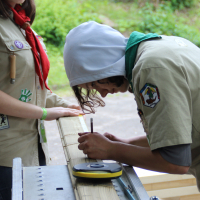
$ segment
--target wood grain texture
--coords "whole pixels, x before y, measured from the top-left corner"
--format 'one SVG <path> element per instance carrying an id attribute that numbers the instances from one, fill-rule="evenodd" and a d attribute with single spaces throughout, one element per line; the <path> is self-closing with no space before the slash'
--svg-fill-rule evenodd
<path id="1" fill-rule="evenodd" d="M 154 195 L 158 196 L 161 200 L 187 200 L 200 199 L 200 194 L 197 188 L 196 183 L 196 179 L 191 175 L 178 175 L 168 174 L 164 174 L 162 175 L 156 175 L 152 176 L 140 177 L 140 179 L 149 196 L 154 196 Z"/>
<path id="2" fill-rule="evenodd" d="M 85 154 L 81 151 L 78 148 L 78 133 L 87 131 L 86 128 L 86 124 L 83 124 L 83 117 L 81 122 L 79 117 L 64 117 L 57 120 L 57 123 L 62 143 L 70 175 L 75 195 L 77 200 L 119 200 L 119 198 L 110 180 L 95 180 L 87 179 L 89 180 L 78 179 L 74 178 L 72 174 L 72 169 L 74 165 L 87 162 L 96 162 L 96 160 L 91 159 L 87 158 Z"/>

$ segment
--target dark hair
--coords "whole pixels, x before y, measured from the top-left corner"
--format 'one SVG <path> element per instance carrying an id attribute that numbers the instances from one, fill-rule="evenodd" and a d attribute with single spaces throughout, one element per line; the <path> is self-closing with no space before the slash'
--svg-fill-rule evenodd
<path id="1" fill-rule="evenodd" d="M 32 24 L 35 18 L 36 7 L 35 4 L 34 0 L 25 0 L 25 1 L 22 5 L 22 9 L 24 9 L 26 13 L 26 14 L 30 19 L 30 21 L 31 19 L 30 24 Z M 10 9 L 9 5 L 6 0 L 0 0 L 0 15 L 1 15 L 5 18 L 7 19 L 9 17 Z"/>
<path id="2" fill-rule="evenodd" d="M 79 103 L 79 104 L 83 110 L 84 111 L 86 111 L 90 113 L 95 113 L 95 108 L 100 107 L 98 106 L 104 107 L 105 105 L 105 103 L 97 93 L 97 91 L 95 90 L 84 89 L 80 87 L 76 86 L 73 86 L 72 88 L 77 99 Z M 109 77 L 108 80 L 110 83 L 114 83 L 117 87 L 120 87 L 124 82 L 124 76 L 115 76 L 113 77 Z M 103 84 L 105 84 L 99 81 L 98 82 L 98 83 Z M 87 92 L 84 92 L 85 91 Z"/>

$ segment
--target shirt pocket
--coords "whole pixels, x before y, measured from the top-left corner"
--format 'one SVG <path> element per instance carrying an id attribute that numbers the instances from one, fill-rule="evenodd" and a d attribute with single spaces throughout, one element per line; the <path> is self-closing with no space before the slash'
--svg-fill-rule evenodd
<path id="1" fill-rule="evenodd" d="M 6 69 L 4 70 L 8 71 L 9 74 L 10 72 L 10 68 L 11 62 L 10 55 L 15 55 L 16 57 L 16 79 L 22 77 L 26 77 L 33 76 L 35 73 L 35 67 L 33 54 L 31 48 L 31 47 L 26 40 L 22 40 L 18 39 L 20 40 L 15 40 L 5 41 L 5 45 L 7 49 L 7 52 L 4 53 L 7 54 L 5 62 L 1 63 Z"/>

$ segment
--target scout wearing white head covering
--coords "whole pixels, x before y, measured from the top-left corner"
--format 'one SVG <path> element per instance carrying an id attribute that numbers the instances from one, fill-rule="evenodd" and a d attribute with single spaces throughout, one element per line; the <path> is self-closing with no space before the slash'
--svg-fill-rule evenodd
<path id="1" fill-rule="evenodd" d="M 67 36 L 65 45 L 64 50 L 64 60 L 65 68 L 71 87 L 76 85 L 94 81 L 102 79 L 109 77 L 121 75 L 121 76 L 125 76 L 125 53 L 126 45 L 128 40 L 122 34 L 116 30 L 108 26 L 104 25 L 92 21 L 90 22 L 86 22 L 71 30 Z"/>
<path id="2" fill-rule="evenodd" d="M 166 161 L 179 166 L 190 166 L 188 173 L 192 174 L 196 177 L 199 190 L 200 191 L 200 127 L 199 118 L 200 120 L 200 91 L 199 87 L 200 83 L 199 77 L 200 71 L 200 49 L 186 39 L 174 36 L 160 36 L 153 34 L 147 35 L 135 32 L 132 33 L 126 46 L 127 40 L 118 32 L 110 27 L 98 24 L 94 22 L 89 22 L 81 25 L 71 31 L 67 37 L 67 41 L 65 46 L 64 57 L 66 70 L 71 86 L 102 79 L 108 77 L 119 75 L 125 75 L 125 62 L 124 55 L 126 55 L 126 76 L 129 82 L 132 82 L 135 98 L 141 119 L 152 151 L 158 149 L 161 155 Z M 147 92 L 148 89 L 152 89 L 154 97 L 154 101 Z"/>

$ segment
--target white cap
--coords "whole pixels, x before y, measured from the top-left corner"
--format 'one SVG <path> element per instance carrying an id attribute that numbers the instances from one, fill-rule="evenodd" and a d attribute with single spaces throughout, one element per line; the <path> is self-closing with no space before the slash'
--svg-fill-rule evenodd
<path id="1" fill-rule="evenodd" d="M 64 48 L 64 62 L 65 68 L 71 87 L 77 85 L 94 81 L 103 79 L 109 77 L 121 75 L 121 76 L 125 76 L 125 50 L 128 39 L 125 38 L 121 33 L 114 29 L 108 26 L 97 23 L 93 21 L 89 21 L 91 22 L 86 22 L 71 30 L 66 38 L 66 42 Z"/>

